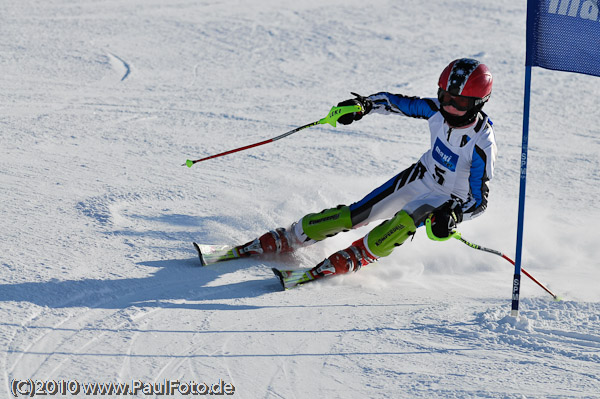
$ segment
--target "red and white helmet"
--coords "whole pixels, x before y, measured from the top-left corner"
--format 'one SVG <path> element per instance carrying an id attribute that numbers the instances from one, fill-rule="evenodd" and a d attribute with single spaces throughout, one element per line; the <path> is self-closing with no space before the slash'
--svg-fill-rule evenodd
<path id="1" fill-rule="evenodd" d="M 438 84 L 439 88 L 454 96 L 462 96 L 480 99 L 479 104 L 485 103 L 489 98 L 491 94 L 493 80 L 492 75 L 486 65 L 476 60 L 467 58 L 461 58 L 453 61 L 445 68 L 440 76 Z"/>

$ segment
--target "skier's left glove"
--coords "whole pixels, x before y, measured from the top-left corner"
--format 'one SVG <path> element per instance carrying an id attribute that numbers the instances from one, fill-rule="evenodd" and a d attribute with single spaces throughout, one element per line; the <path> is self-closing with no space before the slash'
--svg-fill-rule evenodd
<path id="1" fill-rule="evenodd" d="M 344 125 L 350 125 L 353 121 L 360 120 L 363 116 L 367 114 L 372 110 L 373 104 L 372 100 L 353 92 L 351 93 L 357 97 L 353 99 L 346 100 L 337 104 L 337 106 L 344 106 L 359 105 L 365 111 L 361 112 L 357 112 L 346 114 L 342 116 L 336 121 Z"/>
<path id="2" fill-rule="evenodd" d="M 457 226 L 463 219 L 463 213 L 462 208 L 459 202 L 455 200 L 449 200 L 436 210 L 430 215 L 431 225 L 431 231 L 436 237 L 441 239 L 449 237 Z"/>

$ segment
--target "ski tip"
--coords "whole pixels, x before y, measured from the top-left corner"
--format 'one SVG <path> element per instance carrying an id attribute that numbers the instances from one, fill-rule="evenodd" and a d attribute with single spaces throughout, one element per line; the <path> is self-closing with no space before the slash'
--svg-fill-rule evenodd
<path id="1" fill-rule="evenodd" d="M 198 253 L 199 258 L 200 260 L 201 266 L 206 266 L 206 264 L 203 258 L 201 250 L 199 246 L 196 242 L 193 242 L 193 245 Z"/>
<path id="2" fill-rule="evenodd" d="M 284 279 L 284 277 L 280 270 L 279 270 L 276 268 L 272 268 L 272 270 L 276 277 L 278 277 L 279 280 L 284 291 L 285 290 L 286 290 Z"/>

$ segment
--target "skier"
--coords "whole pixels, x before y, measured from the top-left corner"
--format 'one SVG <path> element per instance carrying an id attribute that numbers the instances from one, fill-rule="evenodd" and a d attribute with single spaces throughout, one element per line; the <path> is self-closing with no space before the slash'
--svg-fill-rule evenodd
<path id="1" fill-rule="evenodd" d="M 464 58 L 453 61 L 444 69 L 439 78 L 438 98 L 420 98 L 382 92 L 365 97 L 352 93 L 355 98 L 341 102 L 338 106 L 359 105 L 363 111 L 344 115 L 337 121 L 346 125 L 373 113 L 390 114 L 426 119 L 429 123 L 431 147 L 417 162 L 368 194 L 363 199 L 348 206 L 342 205 L 316 213 L 307 214 L 288 228 L 277 228 L 252 241 L 234 248 L 233 253 L 237 258 L 273 253 L 284 253 L 321 241 L 338 233 L 363 226 L 375 220 L 386 219 L 362 238 L 352 243 L 348 248 L 336 252 L 308 271 L 311 279 L 357 271 L 363 266 L 389 255 L 427 221 L 430 223 L 430 239 L 447 240 L 458 224 L 482 214 L 486 210 L 489 186 L 497 151 L 491 121 L 481 109 L 491 96 L 492 76 L 486 65 L 476 60 Z"/>

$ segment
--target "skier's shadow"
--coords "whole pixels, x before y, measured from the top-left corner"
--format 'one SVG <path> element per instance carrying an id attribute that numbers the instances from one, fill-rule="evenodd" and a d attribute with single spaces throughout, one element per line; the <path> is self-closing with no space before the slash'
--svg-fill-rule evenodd
<path id="1" fill-rule="evenodd" d="M 260 308 L 255 306 L 220 304 L 213 301 L 259 297 L 282 289 L 278 280 L 268 272 L 264 277 L 219 285 L 217 280 L 224 275 L 248 267 L 261 265 L 252 260 L 237 260 L 217 265 L 204 267 L 198 266 L 199 260 L 194 258 L 140 262 L 139 265 L 157 268 L 156 272 L 149 276 L 136 278 L 112 279 L 51 280 L 44 282 L 29 282 L 10 284 L 0 284 L 0 301 L 29 302 L 40 306 L 52 308 L 84 307 L 93 308 L 122 309 L 131 306 L 199 309 L 204 310 L 239 310 Z"/>

